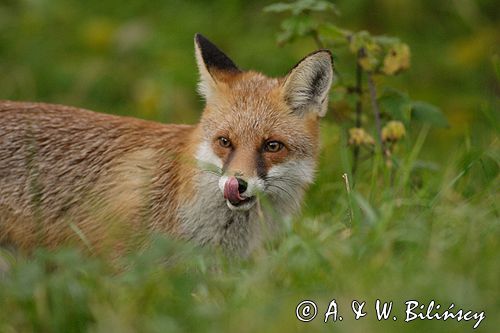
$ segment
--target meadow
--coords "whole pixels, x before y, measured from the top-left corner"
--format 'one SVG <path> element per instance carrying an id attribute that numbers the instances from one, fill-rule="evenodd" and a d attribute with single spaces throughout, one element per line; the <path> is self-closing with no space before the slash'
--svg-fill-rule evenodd
<path id="1" fill-rule="evenodd" d="M 411 67 L 401 75 L 375 78 L 379 95 L 389 86 L 438 108 L 443 117 L 405 121 L 405 135 L 392 147 L 391 158 L 363 149 L 353 174 L 353 146 L 349 143 L 356 100 L 336 98 L 339 89 L 332 89 L 332 106 L 322 124 L 322 146 L 316 180 L 308 192 L 300 215 L 275 221 L 282 224 L 283 234 L 247 259 L 230 258 L 214 249 L 202 249 L 158 235 L 151 235 L 151 247 L 120 259 L 119 265 L 75 247 L 52 251 L 41 249 L 26 257 L 2 248 L 0 258 L 12 267 L 0 275 L 0 332 L 307 332 L 311 331 L 364 332 L 497 332 L 500 325 L 500 252 L 499 169 L 500 21 L 495 1 L 456 1 L 451 3 L 427 1 L 334 1 L 341 14 L 333 17 L 335 23 L 349 29 L 397 36 L 411 48 Z M 193 34 L 200 31 L 216 43 L 244 68 L 256 69 L 272 76 L 284 75 L 293 64 L 318 47 L 313 38 L 299 37 L 277 46 L 276 39 L 286 14 L 263 12 L 269 1 L 144 1 L 8 0 L 0 2 L 0 99 L 25 100 L 66 104 L 99 111 L 165 122 L 196 123 L 204 104 L 196 93 L 197 72 L 193 52 Z M 407 322 L 406 303 L 413 300 L 424 306 L 423 317 L 432 301 L 441 308 L 431 313 L 466 311 L 484 315 L 484 319 L 415 319 Z M 355 81 L 355 61 L 344 51 L 332 49 L 336 66 L 346 86 Z M 307 299 L 317 305 L 317 316 L 308 323 L 297 318 L 297 305 Z M 363 95 L 364 112 L 361 118 L 369 133 L 376 137 L 368 92 Z M 390 317 L 377 320 L 376 301 L 394 303 Z M 355 319 L 352 302 L 364 303 L 365 316 Z M 334 299 L 338 313 L 324 317 Z M 306 317 L 311 314 L 302 307 L 298 314 Z"/>

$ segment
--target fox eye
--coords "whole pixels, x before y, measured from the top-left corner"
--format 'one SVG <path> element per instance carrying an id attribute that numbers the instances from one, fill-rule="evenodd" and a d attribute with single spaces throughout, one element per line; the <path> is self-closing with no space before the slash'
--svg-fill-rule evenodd
<path id="1" fill-rule="evenodd" d="M 226 148 L 230 148 L 232 145 L 229 139 L 228 139 L 224 137 L 219 137 L 218 140 L 221 147 Z"/>
<path id="2" fill-rule="evenodd" d="M 266 142 L 264 147 L 265 151 L 274 153 L 279 151 L 284 147 L 283 143 L 282 143 L 278 141 L 270 141 Z"/>

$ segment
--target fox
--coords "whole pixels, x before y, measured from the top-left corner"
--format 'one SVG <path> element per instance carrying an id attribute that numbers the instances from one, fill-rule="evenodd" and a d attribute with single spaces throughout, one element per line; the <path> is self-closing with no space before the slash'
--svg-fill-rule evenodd
<path id="1" fill-rule="evenodd" d="M 204 108 L 199 123 L 194 125 L 167 124 L 96 112 L 69 106 L 30 102 L 0 101 L 0 243 L 28 252 L 40 246 L 51 248 L 70 243 L 83 243 L 91 249 L 102 249 L 109 245 L 118 251 L 134 243 L 141 245 L 151 233 L 158 233 L 201 246 L 220 248 L 224 252 L 244 257 L 248 256 L 259 247 L 268 235 L 279 231 L 278 219 L 298 213 L 305 192 L 313 181 L 319 152 L 319 122 L 327 111 L 329 91 L 333 80 L 333 63 L 331 51 L 324 49 L 318 50 L 301 59 L 284 77 L 270 78 L 259 72 L 241 69 L 221 50 L 201 34 L 194 34 L 195 57 L 199 73 L 198 91 L 204 101 Z"/>

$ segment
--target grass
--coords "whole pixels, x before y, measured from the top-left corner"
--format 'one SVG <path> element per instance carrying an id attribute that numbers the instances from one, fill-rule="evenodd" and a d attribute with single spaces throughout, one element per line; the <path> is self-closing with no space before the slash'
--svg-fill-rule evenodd
<path id="1" fill-rule="evenodd" d="M 500 143 L 498 139 L 498 24 L 497 2 L 485 0 L 473 4 L 471 15 L 466 15 L 472 2 L 382 1 L 375 6 L 372 1 L 335 1 L 344 15 L 338 18 L 340 26 L 399 36 L 412 47 L 412 68 L 409 74 L 396 77 L 390 82 L 415 97 L 442 107 L 452 127 L 447 131 L 412 127 L 394 155 L 392 172 L 378 159 L 362 159 L 355 176 L 350 174 L 351 148 L 347 147 L 344 128 L 328 119 L 323 122 L 323 144 L 316 182 L 308 192 L 301 214 L 283 222 L 284 235 L 247 260 L 230 259 L 214 250 L 200 249 L 155 235 L 148 250 L 125 257 L 118 267 L 99 257 L 90 257 L 73 247 L 51 252 L 41 249 L 29 257 L 16 256 L 0 248 L 0 333 L 23 332 L 305 332 L 454 332 L 473 331 L 474 321 L 416 320 L 404 323 L 406 300 L 416 300 L 427 305 L 433 299 L 445 310 L 454 302 L 456 308 L 486 312 L 477 332 L 497 332 L 500 325 L 500 223 L 498 202 Z M 244 68 L 254 68 L 270 75 L 281 75 L 315 46 L 301 41 L 278 50 L 273 40 L 280 20 L 261 12 L 267 1 L 147 1 L 87 0 L 18 1 L 6 0 L 0 6 L 0 98 L 58 103 L 167 122 L 195 122 L 203 104 L 194 93 L 197 78 L 192 39 L 194 32 L 206 33 Z M 295 318 L 296 306 L 304 299 L 316 301 L 319 315 L 307 324 Z M 377 321 L 374 306 L 377 299 L 394 302 L 393 313 L 399 320 Z M 324 323 L 324 314 L 332 298 L 336 300 L 342 321 Z M 355 321 L 351 301 L 366 301 L 367 316 Z M 343 174 L 348 173 L 351 192 L 346 190 Z M 7 262 L 12 266 L 8 274 L 1 271 Z M 338 68 L 352 68 L 349 63 L 338 62 Z"/>
<path id="2" fill-rule="evenodd" d="M 12 269 L 0 279 L 0 332 L 258 332 L 317 331 L 372 332 L 470 331 L 478 320 L 462 321 L 415 320 L 405 323 L 405 302 L 412 299 L 427 305 L 432 299 L 445 310 L 454 302 L 456 309 L 486 311 L 477 331 L 492 332 L 499 326 L 500 295 L 499 278 L 500 224 L 498 205 L 498 188 L 497 139 L 491 133 L 489 144 L 483 147 L 458 147 L 440 164 L 421 161 L 420 156 L 425 149 L 425 130 L 415 129 L 415 138 L 409 137 L 401 149 L 392 187 L 387 169 L 370 160 L 363 162 L 355 179 L 351 178 L 352 192 L 348 195 L 342 175 L 349 167 L 350 148 L 344 145 L 343 129 L 326 121 L 323 128 L 324 144 L 316 183 L 310 190 L 301 216 L 282 222 L 286 234 L 247 260 L 230 259 L 214 250 L 193 248 L 190 244 L 177 243 L 157 235 L 148 250 L 123 258 L 119 269 L 104 259 L 84 255 L 77 249 L 62 249 L 55 252 L 39 250 L 31 257 L 5 258 L 13 262 Z M 319 315 L 312 322 L 302 323 L 295 316 L 295 307 L 305 299 L 316 301 Z M 393 313 L 399 320 L 377 321 L 374 304 L 377 299 L 393 303 Z M 324 323 L 324 313 L 333 298 L 337 303 L 341 321 Z M 365 301 L 366 316 L 356 321 L 350 307 L 353 300 Z"/>

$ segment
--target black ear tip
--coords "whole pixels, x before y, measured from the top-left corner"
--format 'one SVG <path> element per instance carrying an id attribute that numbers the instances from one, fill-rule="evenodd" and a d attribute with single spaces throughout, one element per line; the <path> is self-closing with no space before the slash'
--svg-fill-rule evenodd
<path id="1" fill-rule="evenodd" d="M 198 33 L 195 33 L 194 37 L 195 41 L 198 45 L 204 42 L 208 41 L 206 37 L 205 38 L 202 34 Z"/>
<path id="2" fill-rule="evenodd" d="M 316 56 L 320 56 L 322 60 L 321 62 L 329 67 L 333 69 L 335 66 L 332 52 L 328 49 L 321 49 L 316 51 L 309 55 Z"/>
<path id="3" fill-rule="evenodd" d="M 199 48 L 203 50 L 201 51 L 208 49 L 217 49 L 217 45 L 216 47 L 211 41 L 201 34 L 200 33 L 196 33 L 195 36 L 195 41 Z"/>
<path id="4" fill-rule="evenodd" d="M 201 53 L 201 56 L 205 65 L 209 70 L 212 68 L 232 72 L 241 72 L 238 68 L 229 57 L 225 54 L 214 44 L 201 34 L 197 33 L 194 35 L 196 45 Z"/>
<path id="5" fill-rule="evenodd" d="M 333 64 L 333 56 L 332 52 L 328 49 L 321 49 L 309 54 L 311 55 L 320 54 L 328 58 L 331 63 Z"/>
<path id="6" fill-rule="evenodd" d="M 292 71 L 305 61 L 312 59 L 317 59 L 315 60 L 322 59 L 327 61 L 322 61 L 320 62 L 324 64 L 329 63 L 330 67 L 333 67 L 334 63 L 333 62 L 333 56 L 330 50 L 326 49 L 320 49 L 310 53 L 303 58 L 297 63 L 295 65 L 290 71 L 291 72 Z"/>

